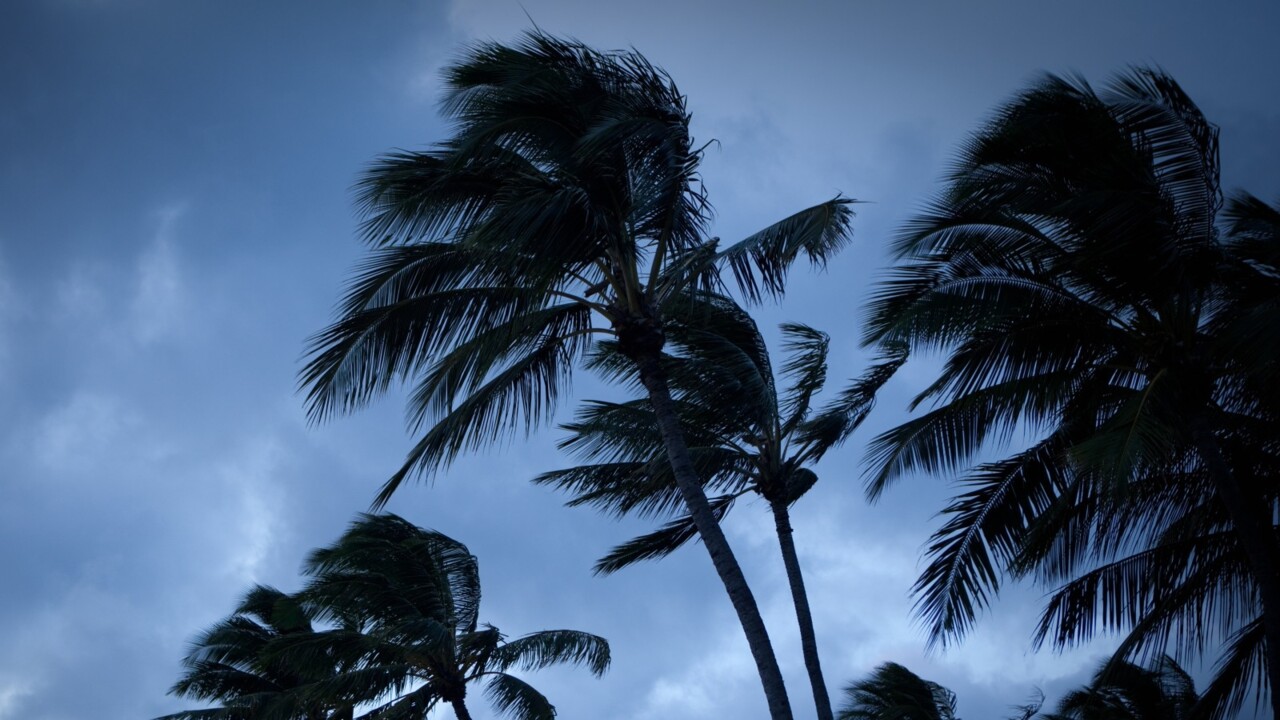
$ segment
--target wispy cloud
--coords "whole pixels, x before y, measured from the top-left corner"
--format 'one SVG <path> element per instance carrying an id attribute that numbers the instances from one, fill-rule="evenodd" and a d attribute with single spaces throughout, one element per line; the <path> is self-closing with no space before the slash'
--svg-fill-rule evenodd
<path id="1" fill-rule="evenodd" d="M 0 676 L 0 720 L 5 720 L 18 717 L 19 704 L 23 698 L 29 696 L 33 691 L 31 681 L 14 676 Z"/>
<path id="2" fill-rule="evenodd" d="M 132 256 L 110 261 L 90 256 L 74 257 L 53 286 L 53 313 L 50 319 L 75 326 L 74 335 L 81 342 L 126 353 L 181 336 L 190 307 L 177 228 L 187 211 L 187 202 L 165 206 L 151 214 L 152 232 L 139 244 L 127 242 L 140 249 Z"/>
<path id="3" fill-rule="evenodd" d="M 726 699 L 747 696 L 754 700 L 759 691 L 755 685 L 755 669 L 739 628 L 735 625 L 725 625 L 715 637 L 710 632 L 704 637 L 708 651 L 700 654 L 687 665 L 656 679 L 633 717 L 637 720 L 654 720 L 673 717 L 706 717 L 731 716 L 730 708 L 738 703 L 726 704 Z"/>
<path id="4" fill-rule="evenodd" d="M 274 478 L 279 466 L 281 451 L 277 442 L 269 436 L 249 441 L 218 466 L 216 482 L 227 488 L 229 499 L 234 508 L 232 515 L 238 527 L 227 535 L 236 537 L 236 543 L 226 543 L 227 550 L 222 560 L 222 574 L 243 586 L 271 580 L 262 576 L 262 567 L 271 553 L 279 551 L 280 518 L 277 509 L 282 507 L 285 499 Z"/>
<path id="5" fill-rule="evenodd" d="M 142 344 L 149 344 L 165 337 L 180 327 L 180 320 L 184 312 L 185 298 L 178 255 L 175 245 L 175 228 L 186 211 L 186 203 L 168 206 L 157 213 L 157 228 L 148 246 L 138 259 L 136 270 L 136 285 L 131 309 L 132 335 Z"/>

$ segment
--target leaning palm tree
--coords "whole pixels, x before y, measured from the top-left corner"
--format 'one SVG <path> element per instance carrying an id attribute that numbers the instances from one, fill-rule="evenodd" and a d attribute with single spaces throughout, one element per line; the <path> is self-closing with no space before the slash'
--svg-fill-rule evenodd
<path id="1" fill-rule="evenodd" d="M 256 586 L 247 593 L 233 615 L 219 622 L 198 637 L 184 661 L 185 673 L 169 692 L 181 697 L 222 703 L 220 707 L 174 713 L 156 720 L 352 720 L 353 704 L 342 700 L 315 696 L 311 691 L 315 683 L 330 678 L 341 670 L 331 657 L 313 662 L 304 670 L 278 655 L 277 649 L 283 644 L 317 636 L 313 627 L 314 613 L 299 598 L 265 586 Z"/>
<path id="2" fill-rule="evenodd" d="M 466 691 L 475 684 L 482 684 L 495 711 L 519 720 L 552 720 L 556 711 L 547 698 L 511 671 L 537 669 L 561 663 L 585 664 L 596 676 L 606 671 L 610 661 L 608 642 L 597 636 L 573 630 L 541 631 L 509 641 L 494 627 L 478 623 L 480 588 L 477 562 L 464 545 L 437 532 L 421 529 L 394 515 L 364 515 L 334 545 L 313 552 L 303 569 L 312 579 L 303 595 L 320 616 L 339 622 L 339 627 L 285 644 L 278 653 L 300 668 L 342 657 L 350 669 L 314 686 L 316 696 L 353 699 L 368 709 L 361 718 L 420 720 L 439 704 L 450 705 L 459 720 L 471 720 Z"/>
<path id="3" fill-rule="evenodd" d="M 710 502 L 718 517 L 724 517 L 738 497 L 751 492 L 763 497 L 771 511 L 799 625 L 803 654 L 819 719 L 832 720 L 833 714 L 818 654 L 816 635 L 793 535 L 789 509 L 818 479 L 811 466 L 850 436 L 872 409 L 877 388 L 906 358 L 901 352 L 891 354 L 820 412 L 813 409 L 814 400 L 827 380 L 828 335 L 798 323 L 781 326 L 788 357 L 781 369 L 786 385 L 778 383 L 766 345 L 753 319 L 730 299 L 705 294 L 689 298 L 689 308 L 668 320 L 666 367 L 677 411 L 694 464 L 704 486 L 716 493 Z M 590 505 L 611 513 L 675 517 L 658 530 L 620 545 L 597 563 L 596 572 L 611 573 L 641 560 L 665 557 L 698 535 L 692 517 L 682 507 L 652 410 L 646 399 L 623 402 L 588 402 L 567 429 L 573 434 L 560 445 L 590 463 L 542 475 L 534 481 L 556 486 L 573 494 L 570 505 Z M 592 364 L 637 384 L 633 366 L 618 356 L 614 345 L 605 344 Z"/>
<path id="4" fill-rule="evenodd" d="M 1133 70 L 1100 94 L 1083 81 L 1050 76 L 1003 109 L 966 147 L 939 200 L 904 231 L 896 247 L 902 262 L 872 301 L 867 339 L 947 352 L 943 375 L 916 400 L 934 407 L 873 441 L 872 496 L 903 473 L 961 471 L 993 441 L 1033 436 L 1031 448 L 972 470 L 929 549 L 931 560 L 917 585 L 922 610 L 941 643 L 963 634 L 1008 571 L 1058 586 L 1037 636 L 1061 646 L 1086 639 L 1099 631 L 1127 631 L 1124 652 L 1162 652 L 1171 641 L 1182 655 L 1202 654 L 1228 642 L 1215 684 L 1236 698 L 1256 681 L 1280 689 L 1280 553 L 1273 516 L 1280 476 L 1276 397 L 1277 239 L 1276 211 L 1245 197 L 1233 204 L 1223 233 L 1216 130 L 1172 78 L 1154 70 Z M 1280 717 L 1280 692 L 1274 692 L 1272 709 Z"/>
<path id="5" fill-rule="evenodd" d="M 706 237 L 711 209 L 697 173 L 702 151 L 692 143 L 685 100 L 668 75 L 634 52 L 606 53 L 534 32 L 516 45 L 480 44 L 447 69 L 443 113 L 453 124 L 453 137 L 425 151 L 392 153 L 376 163 L 359 184 L 364 240 L 374 247 L 371 257 L 358 271 L 333 325 L 314 337 L 302 379 L 313 421 L 361 407 L 399 380 L 415 384 L 409 400 L 410 427 L 425 432 L 374 502 L 379 507 L 409 476 L 431 474 L 463 452 L 549 419 L 577 361 L 599 336 L 614 337 L 620 352 L 634 364 L 656 413 L 677 485 L 744 628 L 773 718 L 791 717 L 785 689 L 760 613 L 698 480 L 680 429 L 661 362 L 669 304 L 692 288 L 715 288 L 724 266 L 749 299 L 782 292 L 787 269 L 802 255 L 819 264 L 849 239 L 850 201 L 840 197 L 800 212 L 726 249 Z"/>
<path id="6" fill-rule="evenodd" d="M 850 684 L 845 690 L 846 704 L 838 714 L 839 720 L 956 720 L 957 699 L 955 693 L 939 684 L 921 678 L 902 665 L 892 662 L 886 662 L 875 669 L 868 677 Z"/>
<path id="7" fill-rule="evenodd" d="M 1044 713 L 1045 720 L 1190 720 L 1197 715 L 1200 698 L 1190 675 L 1170 657 L 1162 656 L 1149 668 L 1121 660 L 1104 662 L 1088 686 L 1068 693 L 1059 703 L 1055 713 Z"/>

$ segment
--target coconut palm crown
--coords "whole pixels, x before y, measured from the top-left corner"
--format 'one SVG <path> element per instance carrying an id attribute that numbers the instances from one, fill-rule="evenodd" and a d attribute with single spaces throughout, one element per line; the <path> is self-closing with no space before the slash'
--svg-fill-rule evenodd
<path id="1" fill-rule="evenodd" d="M 1147 668 L 1122 660 L 1104 662 L 1088 685 L 1068 693 L 1058 704 L 1055 712 L 1043 714 L 1044 720 L 1188 720 L 1201 717 L 1200 699 L 1191 676 L 1169 656 L 1161 656 Z"/>
<path id="2" fill-rule="evenodd" d="M 313 694 L 354 699 L 367 709 L 361 718 L 418 720 L 440 704 L 450 705 L 459 720 L 470 720 L 467 689 L 480 684 L 497 713 L 521 720 L 552 720 L 556 712 L 550 701 L 512 670 L 534 670 L 561 663 L 582 664 L 598 677 L 611 663 L 608 642 L 596 635 L 574 630 L 543 630 L 509 641 L 494 627 L 479 623 L 480 584 L 477 562 L 464 545 L 438 532 L 421 529 L 396 515 L 362 515 L 334 545 L 313 552 L 303 569 L 312 578 L 303 594 L 321 617 L 338 623 L 335 628 L 282 645 L 279 655 L 302 667 L 331 658 L 343 658 L 351 669 L 313 687 Z"/>
<path id="3" fill-rule="evenodd" d="M 231 616 L 219 622 L 197 637 L 183 662 L 185 673 L 169 692 L 180 697 L 220 702 L 220 707 L 174 713 L 155 720 L 351 720 L 354 706 L 343 698 L 319 697 L 307 692 L 313 684 L 332 677 L 342 669 L 332 657 L 317 659 L 304 669 L 278 656 L 275 651 L 284 642 L 315 637 L 315 612 L 300 598 L 260 584 L 249 591 Z"/>
<path id="4" fill-rule="evenodd" d="M 923 679 L 902 665 L 892 662 L 886 662 L 879 666 L 868 676 L 852 683 L 845 688 L 846 703 L 838 715 L 839 720 L 956 720 L 957 698 L 954 692 L 935 682 Z"/>

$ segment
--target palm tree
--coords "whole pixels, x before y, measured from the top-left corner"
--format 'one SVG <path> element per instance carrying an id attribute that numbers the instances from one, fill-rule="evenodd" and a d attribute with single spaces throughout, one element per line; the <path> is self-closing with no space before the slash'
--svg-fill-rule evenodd
<path id="1" fill-rule="evenodd" d="M 1222 232 L 1216 130 L 1171 77 L 1139 68 L 1098 94 L 1084 80 L 1050 76 L 1008 105 L 966 146 L 942 196 L 897 241 L 901 264 L 873 298 L 867 339 L 947 352 L 943 375 L 915 400 L 934 407 L 873 441 L 872 497 L 894 478 L 913 471 L 960 472 L 992 441 L 1034 436 L 1030 449 L 973 469 L 929 549 L 931 561 L 915 587 L 935 641 L 945 642 L 963 633 L 999 586 L 1002 571 L 1063 585 L 1051 600 L 1037 636 L 1063 646 L 1109 630 L 1128 631 L 1123 652 L 1161 652 L 1170 641 L 1188 656 L 1229 641 L 1215 684 L 1237 697 L 1257 679 L 1280 688 L 1280 554 L 1272 515 L 1277 501 L 1276 324 L 1278 299 L 1276 210 L 1245 196 L 1230 205 Z M 1280 693 L 1272 693 L 1273 710 L 1280 716 Z"/>
<path id="2" fill-rule="evenodd" d="M 1189 720 L 1197 715 L 1199 698 L 1192 679 L 1171 657 L 1161 656 L 1150 669 L 1122 660 L 1104 662 L 1088 686 L 1068 693 L 1060 702 L 1055 713 L 1044 713 L 1045 720 Z"/>
<path id="3" fill-rule="evenodd" d="M 415 382 L 408 410 L 413 431 L 428 428 L 374 503 L 381 506 L 409 475 L 431 474 L 463 452 L 550 418 L 575 365 L 598 336 L 615 337 L 620 352 L 633 363 L 654 407 L 677 485 L 744 628 L 774 719 L 791 717 L 786 692 L 759 610 L 699 483 L 681 432 L 661 363 L 668 304 L 692 287 L 715 288 L 724 265 L 749 299 L 782 292 L 787 270 L 801 254 L 818 264 L 849 240 L 850 201 L 840 197 L 800 212 L 725 249 L 705 237 L 711 210 L 697 173 L 702 151 L 692 143 L 685 100 L 668 75 L 635 52 L 605 52 L 533 32 L 516 45 L 478 44 L 447 70 L 443 113 L 453 124 L 454 136 L 426 151 L 393 153 L 379 160 L 359 184 L 364 239 L 375 249 L 352 283 L 334 324 L 314 337 L 302 381 L 313 421 L 357 409 L 398 380 Z"/>
<path id="4" fill-rule="evenodd" d="M 318 698 L 308 693 L 308 688 L 314 683 L 333 676 L 339 669 L 334 661 L 313 662 L 306 672 L 279 657 L 275 651 L 282 642 L 314 637 L 313 612 L 296 597 L 259 584 L 250 590 L 232 615 L 216 624 L 197 638 L 184 661 L 185 675 L 170 689 L 170 694 L 195 699 L 221 702 L 221 707 L 203 710 L 191 710 L 167 715 L 156 720 L 351 720 L 353 704 Z"/>
<path id="5" fill-rule="evenodd" d="M 689 308 L 667 321 L 667 356 L 664 360 L 678 415 L 703 487 L 714 489 L 711 506 L 721 519 L 739 497 L 751 491 L 763 498 L 771 509 L 799 625 L 803 653 L 819 719 L 832 720 L 833 714 L 819 659 L 816 638 L 788 510 L 818 479 L 810 467 L 853 432 L 873 406 L 875 391 L 905 358 L 901 353 L 888 357 L 821 412 L 812 411 L 813 400 L 826 383 L 829 337 L 799 323 L 781 326 L 788 357 L 781 370 L 788 383 L 779 388 L 765 342 L 752 318 L 728 298 L 702 295 L 690 298 Z M 573 434 L 560 445 L 591 463 L 542 475 L 535 482 L 557 486 L 574 494 L 569 505 L 591 505 L 611 513 L 677 516 L 658 530 L 620 545 L 596 564 L 596 572 L 608 574 L 641 560 L 664 557 L 698 535 L 693 520 L 682 508 L 653 413 L 645 398 L 622 403 L 588 402 L 567 429 Z M 634 367 L 618 355 L 614 346 L 605 343 L 592 365 L 635 383 Z"/>
<path id="6" fill-rule="evenodd" d="M 1040 713 L 1044 695 L 1037 691 L 1030 702 L 1014 707 L 1016 720 L 1029 720 L 1037 715 L 1045 720 L 1187 720 L 1204 717 L 1201 700 L 1189 674 L 1170 657 L 1162 656 L 1150 667 L 1143 667 L 1117 657 L 1103 662 L 1088 685 L 1068 693 L 1059 703 L 1055 712 Z M 838 715 L 839 720 L 956 720 L 957 696 L 944 686 L 921 678 L 902 665 L 888 661 L 875 669 L 872 674 L 846 687 L 846 705 Z"/>
<path id="7" fill-rule="evenodd" d="M 336 657 L 347 660 L 351 669 L 315 686 L 316 695 L 349 698 L 373 707 L 362 718 L 420 720 L 439 703 L 449 704 L 459 720 L 471 720 L 465 697 L 470 686 L 482 682 L 495 711 L 522 720 L 552 720 L 556 710 L 542 694 L 510 671 L 516 669 L 533 670 L 561 663 L 584 664 L 598 677 L 609 667 L 609 643 L 596 635 L 570 630 L 541 631 L 509 641 L 494 627 L 478 623 L 480 589 L 477 562 L 464 545 L 439 533 L 421 529 L 394 515 L 363 515 L 333 546 L 314 551 L 303 571 L 313 577 L 304 594 L 320 616 L 339 622 L 339 627 L 281 646 L 280 655 L 301 668 Z"/>
<path id="8" fill-rule="evenodd" d="M 846 704 L 838 714 L 839 720 L 956 720 L 957 696 L 950 690 L 934 682 L 922 679 L 902 665 L 892 662 L 886 662 L 875 669 L 870 676 L 849 685 L 845 690 Z"/>

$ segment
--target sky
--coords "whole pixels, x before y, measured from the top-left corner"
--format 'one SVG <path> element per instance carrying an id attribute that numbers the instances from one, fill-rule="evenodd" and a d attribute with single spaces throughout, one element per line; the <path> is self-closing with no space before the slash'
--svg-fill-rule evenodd
<path id="1" fill-rule="evenodd" d="M 226 615 L 254 582 L 296 591 L 306 552 L 334 541 L 412 446 L 396 392 L 356 414 L 310 427 L 295 383 L 307 337 L 329 322 L 345 280 L 361 256 L 349 187 L 372 158 L 392 148 L 422 148 L 447 136 L 435 109 L 441 68 L 475 40 L 511 41 L 532 25 L 606 49 L 633 47 L 670 72 L 688 98 L 696 138 L 712 144 L 701 173 L 717 213 L 715 234 L 730 241 L 838 192 L 860 200 L 853 244 L 822 273 L 797 270 L 785 301 L 756 310 L 762 327 L 798 320 L 831 333 L 833 386 L 861 370 L 860 314 L 896 229 L 933 194 L 958 144 L 1001 104 L 1045 71 L 1080 73 L 1098 85 L 1130 65 L 1159 65 L 1174 75 L 1221 130 L 1224 186 L 1280 199 L 1280 98 L 1275 94 L 1280 7 L 1272 2 L 1101 1 L 657 0 L 625 4 L 592 0 L 313 0 L 11 0 L 0 5 L 0 485 L 0 719 L 151 718 L 192 704 L 166 695 L 193 635 Z M 571 667 L 529 676 L 566 717 L 634 720 L 765 717 L 763 698 L 741 631 L 700 547 L 602 579 L 589 572 L 595 557 L 649 526 L 563 506 L 564 498 L 527 480 L 571 462 L 553 447 L 563 433 L 551 427 L 459 462 L 431 484 L 403 487 L 388 509 L 465 542 L 479 559 L 484 595 L 481 617 L 512 637 L 549 627 L 586 630 L 609 638 L 615 662 L 603 679 Z M 1000 717 L 1039 688 L 1051 699 L 1084 681 L 1111 641 L 1055 653 L 1030 645 L 1043 590 L 1018 586 L 1005 593 L 961 645 L 929 654 L 908 593 L 951 487 L 946 478 L 909 478 L 870 506 L 860 491 L 865 440 L 904 418 L 907 401 L 928 382 L 928 361 L 909 365 L 888 387 L 863 431 L 819 466 L 820 483 L 793 511 L 827 682 L 834 692 L 889 659 L 956 690 L 966 719 Z M 725 525 L 765 616 L 799 718 L 813 713 L 791 607 L 766 508 L 758 502 L 737 508 Z M 615 392 L 579 372 L 576 398 Z M 472 704 L 477 719 L 493 716 L 481 700 Z"/>

